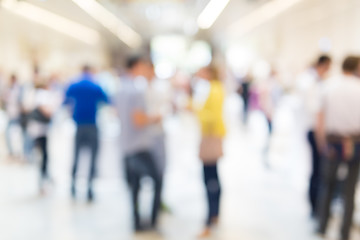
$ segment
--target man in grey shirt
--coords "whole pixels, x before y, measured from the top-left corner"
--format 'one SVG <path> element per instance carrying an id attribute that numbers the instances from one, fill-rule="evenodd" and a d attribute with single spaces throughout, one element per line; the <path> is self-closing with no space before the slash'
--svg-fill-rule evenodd
<path id="1" fill-rule="evenodd" d="M 144 89 L 137 85 L 139 78 L 148 78 L 151 70 L 151 62 L 145 58 L 137 56 L 129 58 L 127 63 L 128 75 L 124 80 L 120 91 L 116 96 L 114 101 L 121 121 L 121 144 L 125 161 L 126 177 L 131 189 L 132 195 L 134 222 L 135 231 L 139 231 L 144 229 L 141 223 L 138 210 L 138 199 L 140 187 L 140 181 L 142 177 L 147 176 L 151 177 L 154 182 L 155 190 L 151 222 L 151 227 L 155 229 L 157 221 L 161 198 L 162 181 L 154 159 L 151 153 L 151 136 L 149 132 L 149 127 L 161 121 L 161 117 L 157 116 L 150 117 L 147 113 L 145 95 Z"/>

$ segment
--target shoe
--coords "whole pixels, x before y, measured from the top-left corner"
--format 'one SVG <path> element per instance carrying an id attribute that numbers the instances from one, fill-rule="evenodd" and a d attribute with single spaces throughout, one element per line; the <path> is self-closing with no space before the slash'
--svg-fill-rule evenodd
<path id="1" fill-rule="evenodd" d="M 207 238 L 211 236 L 211 231 L 209 227 L 206 227 L 198 236 L 199 239 L 202 239 Z"/>
<path id="2" fill-rule="evenodd" d="M 324 239 L 326 237 L 326 233 L 324 231 L 318 230 L 316 231 L 316 235 L 320 238 Z"/>
<path id="3" fill-rule="evenodd" d="M 72 185 L 71 190 L 71 195 L 74 200 L 76 197 L 76 189 L 74 185 Z"/>
<path id="4" fill-rule="evenodd" d="M 93 202 L 94 199 L 93 192 L 90 188 L 88 191 L 87 199 L 89 203 Z"/>
<path id="5" fill-rule="evenodd" d="M 135 224 L 135 232 L 137 233 L 141 233 L 146 231 L 147 229 L 139 224 Z"/>

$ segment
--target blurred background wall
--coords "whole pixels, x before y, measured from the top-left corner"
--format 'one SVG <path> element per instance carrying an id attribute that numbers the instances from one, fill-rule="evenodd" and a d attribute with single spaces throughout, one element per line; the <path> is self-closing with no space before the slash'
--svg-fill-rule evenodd
<path id="1" fill-rule="evenodd" d="M 276 68 L 286 76 L 287 81 L 291 82 L 292 76 L 302 70 L 321 52 L 326 52 L 334 57 L 335 63 L 339 63 L 346 54 L 359 52 L 360 31 L 356 24 L 360 21 L 360 2 L 356 0 L 297 0 L 292 6 L 268 19 L 262 20 L 262 14 L 258 15 L 259 24 L 240 36 L 236 34 L 237 28 L 241 33 L 242 25 L 235 23 L 250 14 L 255 14 L 263 6 L 272 2 L 265 0 L 241 0 L 231 1 L 212 28 L 206 31 L 199 29 L 196 23 L 196 19 L 208 1 L 204 0 L 101 0 L 100 3 L 125 23 L 142 36 L 142 48 L 149 49 L 160 36 L 181 36 L 187 44 L 180 43 L 170 47 L 174 51 L 182 51 L 181 55 L 191 51 L 193 41 L 205 40 L 220 53 L 228 56 L 228 60 L 235 71 L 251 65 L 255 62 L 265 62 Z M 90 45 L 23 18 L 2 7 L 0 11 L 0 64 L 2 69 L 8 71 L 19 71 L 24 79 L 29 74 L 34 64 L 41 63 L 44 71 L 60 70 L 75 71 L 83 62 L 89 62 L 99 67 L 119 66 L 122 62 L 125 55 L 134 50 L 126 45 L 85 12 L 71 0 L 25 0 L 27 2 L 45 9 L 95 30 L 100 34 L 101 38 L 96 44 Z"/>

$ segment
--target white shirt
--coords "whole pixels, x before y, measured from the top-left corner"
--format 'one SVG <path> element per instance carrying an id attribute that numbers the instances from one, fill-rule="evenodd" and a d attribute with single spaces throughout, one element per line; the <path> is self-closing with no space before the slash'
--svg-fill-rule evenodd
<path id="1" fill-rule="evenodd" d="M 35 108 L 40 107 L 46 107 L 51 109 L 54 110 L 56 106 L 56 100 L 53 95 L 51 91 L 43 89 L 37 89 L 39 90 L 35 90 L 35 97 L 34 102 Z M 41 122 L 31 119 L 28 124 L 27 130 L 29 135 L 33 138 L 35 139 L 39 137 L 43 137 L 47 135 L 49 125 L 50 124 Z"/>
<path id="2" fill-rule="evenodd" d="M 16 85 L 13 85 L 8 91 L 7 96 L 7 100 L 6 98 L 7 103 L 6 108 L 8 116 L 11 119 L 18 119 L 20 114 L 20 90 L 21 92 L 20 86 Z"/>
<path id="3" fill-rule="evenodd" d="M 325 114 L 325 127 L 327 134 L 346 135 L 360 135 L 360 79 L 353 76 L 342 75 L 326 83 L 324 89 L 324 94 L 322 102 L 322 108 Z"/>
<path id="4" fill-rule="evenodd" d="M 296 82 L 296 86 L 301 99 L 302 105 L 302 112 L 306 130 L 314 130 L 316 123 L 316 118 L 321 106 L 321 100 L 322 82 L 320 82 L 320 78 L 315 70 L 311 68 L 300 75 Z"/>

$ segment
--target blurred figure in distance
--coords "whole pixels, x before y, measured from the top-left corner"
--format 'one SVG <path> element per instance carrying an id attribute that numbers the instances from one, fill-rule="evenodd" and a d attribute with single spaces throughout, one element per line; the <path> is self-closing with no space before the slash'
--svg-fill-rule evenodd
<path id="1" fill-rule="evenodd" d="M 108 97 L 104 92 L 101 87 L 94 82 L 91 66 L 84 66 L 81 77 L 67 89 L 65 99 L 65 104 L 69 105 L 73 113 L 73 119 L 75 122 L 77 127 L 75 139 L 75 146 L 74 159 L 72 171 L 72 175 L 71 194 L 74 199 L 76 196 L 76 176 L 79 162 L 80 150 L 87 146 L 91 150 L 90 169 L 88 179 L 88 185 L 87 198 L 89 202 L 93 201 L 93 180 L 96 173 L 98 149 L 99 147 L 99 135 L 96 120 L 99 104 L 104 103 L 109 103 Z"/>
<path id="2" fill-rule="evenodd" d="M 206 188 L 208 205 L 208 213 L 204 230 L 199 236 L 200 238 L 210 236 L 212 226 L 218 223 L 221 193 L 221 188 L 218 173 L 217 163 L 223 154 L 223 139 L 226 133 L 225 125 L 223 117 L 223 109 L 225 94 L 224 88 L 219 78 L 219 74 L 213 65 L 200 69 L 197 75 L 200 78 L 209 81 L 210 85 L 209 92 L 204 104 L 200 108 L 198 111 L 198 118 L 200 123 L 202 136 L 200 147 L 200 158 L 203 163 L 204 183 Z"/>
<path id="3" fill-rule="evenodd" d="M 325 157 L 323 164 L 323 173 L 322 177 L 323 187 L 319 203 L 320 225 L 318 230 L 321 235 L 325 235 L 330 217 L 331 202 L 333 197 L 337 181 L 338 170 L 341 165 L 347 166 L 347 175 L 344 184 L 343 194 L 345 207 L 344 211 L 341 234 L 341 240 L 349 240 L 353 221 L 355 194 L 359 174 L 360 162 L 360 110 L 359 106 L 360 100 L 360 58 L 356 56 L 349 56 L 344 61 L 342 66 L 343 74 L 337 78 L 326 83 L 317 120 L 316 134 L 320 151 Z"/>
<path id="4" fill-rule="evenodd" d="M 237 91 L 238 93 L 241 97 L 243 101 L 243 123 L 246 124 L 247 124 L 248 117 L 249 113 L 250 97 L 250 93 L 253 80 L 253 77 L 249 74 L 242 79 L 241 80 L 240 85 Z"/>
<path id="5" fill-rule="evenodd" d="M 260 83 L 259 88 L 259 103 L 261 111 L 264 113 L 267 123 L 269 136 L 264 149 L 264 159 L 265 167 L 270 168 L 271 166 L 270 160 L 269 158 L 269 154 L 271 139 L 273 132 L 273 123 L 274 115 L 279 103 L 282 93 L 282 88 L 279 82 L 276 71 L 272 70 L 269 77 L 267 77 L 264 81 Z"/>
<path id="6" fill-rule="evenodd" d="M 156 228 L 161 200 L 162 178 L 158 170 L 156 161 L 152 152 L 152 139 L 149 131 L 151 126 L 161 123 L 161 116 L 157 115 L 150 115 L 147 108 L 145 88 L 136 83 L 147 78 L 152 69 L 151 61 L 142 56 L 132 56 L 127 61 L 127 67 L 128 73 L 122 83 L 121 90 L 116 94 L 114 102 L 120 118 L 122 132 L 121 133 L 121 145 L 125 161 L 126 179 L 130 187 L 131 191 L 133 207 L 133 218 L 135 231 L 147 230 L 140 218 L 139 213 L 139 203 L 140 181 L 143 177 L 148 176 L 154 181 L 154 195 L 151 222 L 151 228 Z"/>
<path id="7" fill-rule="evenodd" d="M 6 141 L 10 158 L 12 159 L 16 157 L 15 152 L 13 145 L 12 132 L 13 127 L 20 124 L 21 99 L 20 98 L 21 89 L 18 80 L 17 76 L 13 73 L 10 78 L 10 81 L 8 89 L 5 92 L 4 100 L 5 104 L 6 112 L 9 119 L 8 120 L 8 124 L 6 130 Z"/>
<path id="8" fill-rule="evenodd" d="M 23 137 L 23 153 L 25 161 L 32 162 L 32 155 L 33 143 L 32 139 L 29 135 L 28 127 L 29 117 L 35 107 L 36 90 L 35 87 L 36 83 L 40 82 L 40 72 L 39 67 L 35 64 L 33 71 L 33 75 L 31 80 L 22 84 L 21 86 L 20 95 L 21 108 L 20 113 L 20 125 L 22 129 Z"/>
<path id="9" fill-rule="evenodd" d="M 311 151 L 311 163 L 312 161 L 311 176 L 309 186 L 309 197 L 311 208 L 311 216 L 315 218 L 318 212 L 317 210 L 318 198 L 320 189 L 321 169 L 321 158 L 318 146 L 316 141 L 315 134 L 316 116 L 319 110 L 320 99 L 323 82 L 331 66 L 331 58 L 326 55 L 322 55 L 317 59 L 316 64 L 299 76 L 296 83 L 298 92 L 299 92 L 302 102 L 303 110 L 303 115 L 305 118 L 305 128 Z"/>
<path id="10" fill-rule="evenodd" d="M 40 194 L 44 194 L 45 192 L 44 184 L 46 180 L 50 180 L 48 168 L 49 164 L 48 143 L 48 134 L 50 122 L 53 115 L 57 107 L 54 103 L 54 99 L 49 89 L 48 83 L 38 81 L 35 86 L 34 110 L 29 114 L 28 118 L 27 131 L 33 142 L 35 147 L 37 147 L 41 153 L 40 170 Z"/>

